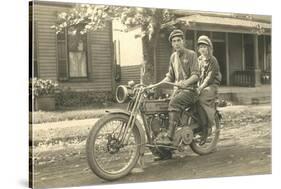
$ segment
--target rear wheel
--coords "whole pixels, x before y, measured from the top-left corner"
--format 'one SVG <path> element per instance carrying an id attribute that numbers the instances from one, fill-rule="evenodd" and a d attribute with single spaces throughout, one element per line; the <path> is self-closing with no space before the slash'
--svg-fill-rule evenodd
<path id="1" fill-rule="evenodd" d="M 190 145 L 191 149 L 196 153 L 200 155 L 203 155 L 208 154 L 212 152 L 216 149 L 216 146 L 218 142 L 220 133 L 220 127 L 221 129 L 219 116 L 217 113 L 215 116 L 215 124 L 212 125 L 209 129 L 209 134 L 205 144 L 201 145 L 200 143 L 201 141 L 200 137 L 195 137 L 195 138 Z"/>
<path id="2" fill-rule="evenodd" d="M 120 178 L 126 175 L 133 169 L 136 164 L 139 157 L 140 151 L 140 147 L 141 141 L 140 134 L 137 127 L 135 125 L 133 128 L 127 144 L 121 144 L 121 138 L 124 133 L 124 131 L 130 117 L 122 114 L 108 114 L 99 120 L 92 129 L 88 137 L 86 147 L 88 162 L 91 169 L 96 175 L 103 179 L 108 180 L 115 180 Z"/>

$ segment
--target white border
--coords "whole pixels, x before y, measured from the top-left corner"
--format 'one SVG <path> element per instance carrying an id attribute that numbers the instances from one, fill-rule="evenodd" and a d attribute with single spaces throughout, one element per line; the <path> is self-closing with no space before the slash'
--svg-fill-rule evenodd
<path id="1" fill-rule="evenodd" d="M 1 38 L 4 42 L 1 49 L 1 101 L 4 106 L 1 106 L 1 161 L 1 188 L 27 188 L 28 164 L 28 97 L 28 24 L 28 0 L 12 0 L 10 1 L 3 1 L 1 5 Z M 199 0 L 184 0 L 174 0 L 170 1 L 166 0 L 112 0 L 108 1 L 104 0 L 97 0 L 93 1 L 87 0 L 69 0 L 74 2 L 123 5 L 180 9 L 202 10 L 226 12 L 236 12 L 243 13 L 264 14 L 273 16 L 273 36 L 272 34 L 273 47 L 273 111 L 273 175 L 236 177 L 205 179 L 200 179 L 181 181 L 174 181 L 146 183 L 99 186 L 77 187 L 75 188 L 133 188 L 154 187 L 169 188 L 224 188 L 243 188 L 247 187 L 252 188 L 263 188 L 273 186 L 280 186 L 279 178 L 281 178 L 280 153 L 280 121 L 278 118 L 280 101 L 279 72 L 281 63 L 279 59 L 280 33 L 280 10 L 276 0 L 269 0 L 265 1 L 259 0 L 252 1 L 238 0 Z M 70 1 L 58 0 L 68 2 Z"/>

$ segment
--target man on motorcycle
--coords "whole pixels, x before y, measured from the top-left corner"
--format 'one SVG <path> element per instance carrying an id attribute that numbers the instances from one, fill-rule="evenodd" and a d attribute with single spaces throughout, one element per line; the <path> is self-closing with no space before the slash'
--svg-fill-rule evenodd
<path id="1" fill-rule="evenodd" d="M 198 99 L 198 95 L 196 90 L 197 82 L 199 79 L 199 73 L 200 75 L 199 66 L 197 60 L 197 56 L 195 52 L 184 47 L 184 34 L 181 30 L 177 29 L 170 33 L 169 38 L 174 51 L 170 57 L 169 68 L 168 72 L 165 78 L 160 82 L 173 82 L 181 88 L 174 87 L 174 92 L 171 98 L 168 109 L 169 111 L 169 125 L 167 134 L 156 139 L 157 143 L 167 145 L 171 145 L 174 136 L 175 130 L 179 120 L 181 112 L 186 108 L 190 106 L 195 103 Z"/>

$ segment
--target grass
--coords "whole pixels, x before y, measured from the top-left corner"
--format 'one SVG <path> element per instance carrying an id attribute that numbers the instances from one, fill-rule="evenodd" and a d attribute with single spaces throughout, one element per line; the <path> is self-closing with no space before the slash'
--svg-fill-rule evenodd
<path id="1" fill-rule="evenodd" d="M 105 114 L 105 110 L 112 110 L 121 109 L 126 110 L 126 104 L 118 104 L 114 103 L 109 106 L 98 106 L 78 107 L 74 107 L 50 112 L 40 111 L 29 113 L 30 117 L 33 116 L 33 124 L 34 124 L 63 121 L 72 120 L 79 120 L 95 118 L 99 118 Z M 218 108 L 222 110 L 223 116 L 223 120 L 228 120 L 230 116 L 232 119 L 239 120 L 239 125 L 241 121 L 245 123 L 244 117 L 248 114 L 253 114 L 250 116 L 252 121 L 259 121 L 259 119 L 271 119 L 271 108 L 266 105 L 255 106 L 251 105 L 252 106 L 229 106 L 222 108 Z M 253 117 L 254 111 L 257 115 L 257 117 Z M 244 114 L 240 115 L 242 111 Z M 266 109 L 266 113 L 264 112 Z"/>
<path id="2" fill-rule="evenodd" d="M 48 112 L 44 111 L 29 112 L 30 120 L 33 124 L 45 123 L 50 122 L 54 122 L 72 120 L 78 120 L 94 118 L 98 118 L 104 115 L 106 110 L 122 109 L 125 110 L 127 105 L 123 104 L 113 104 L 109 107 L 105 106 L 101 107 L 102 106 L 95 107 L 91 106 L 87 107 L 66 108 L 61 110 L 53 111 Z M 31 118 L 31 117 L 33 117 L 33 122 Z"/>

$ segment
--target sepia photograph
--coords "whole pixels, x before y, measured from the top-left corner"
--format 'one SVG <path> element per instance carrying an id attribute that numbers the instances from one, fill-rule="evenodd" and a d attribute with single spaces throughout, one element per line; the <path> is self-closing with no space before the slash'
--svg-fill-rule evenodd
<path id="1" fill-rule="evenodd" d="M 272 174 L 272 15 L 165 8 L 128 6 L 124 5 L 50 1 L 30 1 L 28 8 L 29 86 L 29 188 L 55 188 L 106 185 L 228 177 L 241 176 L 266 175 Z"/>

